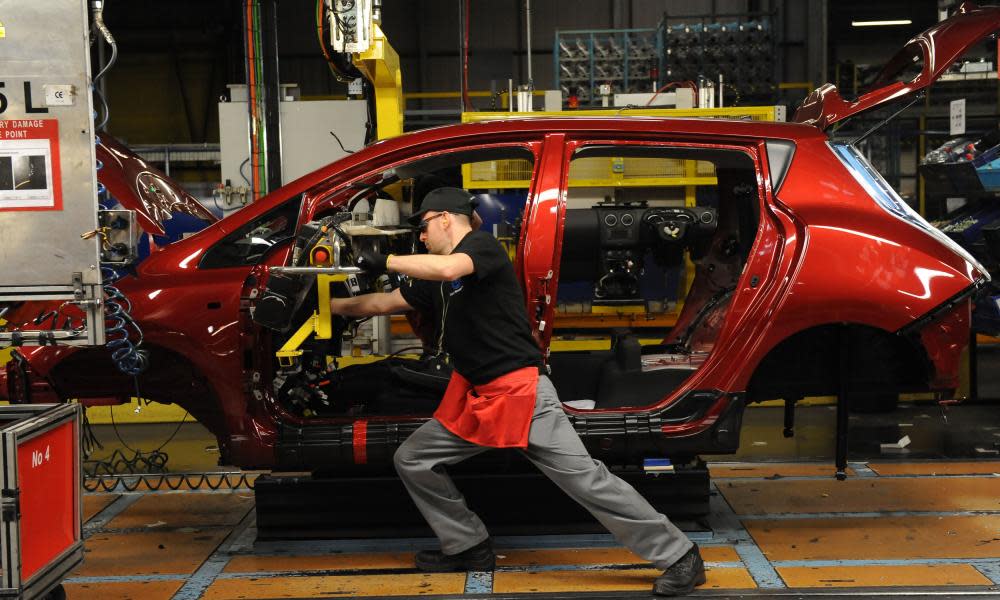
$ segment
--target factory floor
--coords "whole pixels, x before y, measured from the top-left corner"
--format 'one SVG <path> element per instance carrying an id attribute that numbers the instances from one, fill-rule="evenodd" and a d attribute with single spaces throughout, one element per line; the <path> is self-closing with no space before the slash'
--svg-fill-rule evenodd
<path id="1" fill-rule="evenodd" d="M 943 409 L 933 403 L 917 402 L 880 415 L 851 415 L 850 477 L 841 483 L 832 477 L 834 407 L 822 404 L 798 409 L 795 438 L 781 435 L 782 409 L 758 406 L 747 410 L 740 454 L 711 458 L 711 514 L 703 522 L 679 523 L 702 548 L 709 579 L 694 595 L 720 597 L 789 595 L 798 598 L 835 594 L 861 598 L 892 594 L 961 598 L 1000 595 L 1000 405 L 994 402 Z M 247 487 L 228 488 L 220 475 L 203 482 L 200 490 L 110 492 L 85 494 L 85 561 L 63 583 L 69 598 L 207 599 L 416 596 L 575 597 L 647 597 L 656 571 L 604 534 L 497 537 L 495 542 L 500 560 L 491 573 L 422 574 L 412 567 L 413 551 L 436 546 L 432 538 L 256 542 L 254 495 Z M 94 456 L 108 458 L 125 444 L 136 449 L 154 449 L 167 440 L 167 471 L 217 471 L 215 440 L 197 424 L 95 426 L 96 437 L 105 445 Z M 901 437 L 909 436 L 910 444 L 898 448 Z"/>

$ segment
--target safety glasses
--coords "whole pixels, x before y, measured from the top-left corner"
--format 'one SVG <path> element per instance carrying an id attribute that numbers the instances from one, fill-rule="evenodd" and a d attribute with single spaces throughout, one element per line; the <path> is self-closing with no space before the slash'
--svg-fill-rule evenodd
<path id="1" fill-rule="evenodd" d="M 429 222 L 446 214 L 446 212 L 442 212 L 438 214 L 428 218 L 421 221 L 417 227 L 418 232 L 423 233 L 427 232 Z"/>

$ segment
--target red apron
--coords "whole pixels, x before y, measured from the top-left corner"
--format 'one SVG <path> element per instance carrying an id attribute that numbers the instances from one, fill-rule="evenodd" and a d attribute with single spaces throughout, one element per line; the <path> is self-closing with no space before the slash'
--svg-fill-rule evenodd
<path id="1" fill-rule="evenodd" d="M 526 367 L 499 377 L 485 384 L 474 386 L 457 372 L 453 371 L 448 387 L 434 417 L 451 432 L 465 440 L 478 445 L 498 448 L 511 447 L 525 448 L 528 444 L 528 436 L 535 403 L 539 373 L 537 367 Z"/>

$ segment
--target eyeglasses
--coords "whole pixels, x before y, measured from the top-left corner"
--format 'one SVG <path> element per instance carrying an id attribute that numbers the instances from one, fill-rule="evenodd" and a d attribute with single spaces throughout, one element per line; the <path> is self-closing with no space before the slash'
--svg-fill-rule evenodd
<path id="1" fill-rule="evenodd" d="M 423 220 L 418 224 L 417 228 L 418 232 L 423 233 L 427 232 L 429 222 L 448 213 L 446 212 L 442 212 L 438 214 Z"/>

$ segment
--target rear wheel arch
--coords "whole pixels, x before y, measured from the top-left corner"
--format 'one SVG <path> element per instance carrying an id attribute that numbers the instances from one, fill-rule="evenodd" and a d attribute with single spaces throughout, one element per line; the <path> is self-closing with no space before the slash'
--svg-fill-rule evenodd
<path id="1" fill-rule="evenodd" d="M 841 361 L 846 359 L 850 378 L 848 384 L 851 395 L 859 399 L 852 407 L 863 408 L 867 403 L 865 399 L 890 396 L 894 399 L 900 391 L 925 391 L 934 369 L 923 347 L 912 339 L 882 329 L 855 323 L 827 323 L 801 330 L 776 343 L 755 368 L 747 387 L 748 403 L 772 399 L 796 400 L 805 396 L 836 395 L 840 388 Z M 847 356 L 841 356 L 841 345 L 847 343 Z"/>

